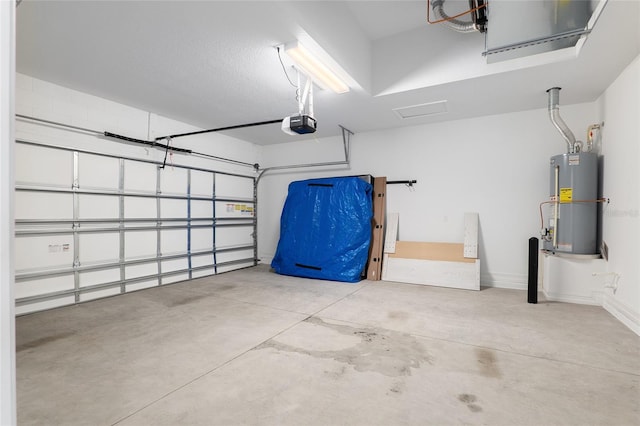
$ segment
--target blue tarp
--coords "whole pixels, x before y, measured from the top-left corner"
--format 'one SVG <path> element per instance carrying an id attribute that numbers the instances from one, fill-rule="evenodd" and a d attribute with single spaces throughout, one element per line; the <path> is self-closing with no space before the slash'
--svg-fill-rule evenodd
<path id="1" fill-rule="evenodd" d="M 303 180 L 289 184 L 288 195 L 281 215 L 280 238 L 275 256 L 271 264 L 272 268 L 279 274 L 347 282 L 358 282 L 367 261 L 371 237 L 372 205 L 372 186 L 360 178 L 354 177 Z"/>

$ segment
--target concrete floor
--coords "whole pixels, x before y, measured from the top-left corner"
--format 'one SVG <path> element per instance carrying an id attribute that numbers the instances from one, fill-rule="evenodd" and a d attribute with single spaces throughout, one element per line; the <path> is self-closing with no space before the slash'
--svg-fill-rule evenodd
<path id="1" fill-rule="evenodd" d="M 438 424 L 541 425 L 640 425 L 640 338 L 599 307 L 554 303 L 527 304 L 525 291 L 487 289 L 477 292 L 384 282 L 339 283 L 278 276 L 264 266 L 238 271 L 17 318 L 18 421 L 22 425 L 185 425 L 417 425 Z"/>

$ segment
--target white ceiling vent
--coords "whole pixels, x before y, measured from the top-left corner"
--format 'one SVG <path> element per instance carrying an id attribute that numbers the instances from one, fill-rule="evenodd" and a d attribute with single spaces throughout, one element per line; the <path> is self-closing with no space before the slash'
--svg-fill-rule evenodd
<path id="1" fill-rule="evenodd" d="M 427 103 L 404 107 L 396 108 L 392 110 L 397 114 L 399 118 L 404 119 L 408 119 L 421 117 L 445 113 L 447 112 L 447 103 L 446 99 L 441 101 Z"/>

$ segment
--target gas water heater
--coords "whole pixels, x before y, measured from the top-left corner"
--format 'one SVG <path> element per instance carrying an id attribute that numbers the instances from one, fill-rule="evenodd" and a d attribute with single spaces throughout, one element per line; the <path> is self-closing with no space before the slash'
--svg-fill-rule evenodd
<path id="1" fill-rule="evenodd" d="M 547 225 L 543 223 L 542 236 L 544 250 L 554 253 L 563 253 L 583 255 L 598 255 L 597 233 L 598 225 L 598 190 L 598 154 L 591 152 L 592 144 L 583 147 L 582 142 L 576 141 L 573 134 L 560 117 L 558 104 L 560 88 L 555 87 L 548 90 L 549 96 L 549 114 L 552 122 L 568 144 L 568 153 L 552 156 L 550 160 L 550 201 L 544 203 L 550 206 L 549 219 Z"/>

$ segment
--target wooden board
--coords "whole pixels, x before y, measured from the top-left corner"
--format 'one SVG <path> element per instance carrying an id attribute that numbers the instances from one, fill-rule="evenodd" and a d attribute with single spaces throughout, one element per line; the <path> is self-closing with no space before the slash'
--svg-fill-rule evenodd
<path id="1" fill-rule="evenodd" d="M 470 263 L 474 263 L 476 259 L 464 258 L 464 244 L 460 243 L 444 243 L 424 242 L 396 241 L 395 253 L 389 253 L 389 258 L 398 258 L 443 261 Z"/>
<path id="2" fill-rule="evenodd" d="M 387 218 L 385 237 L 384 246 L 384 253 L 394 253 L 397 240 L 398 230 L 399 217 L 399 213 L 390 213 Z"/>
<path id="3" fill-rule="evenodd" d="M 466 262 L 460 262 L 436 260 L 403 258 L 394 257 L 390 254 L 385 254 L 382 280 L 406 283 L 473 290 L 480 290 L 480 259 L 475 259 L 472 263 Z"/>
<path id="4" fill-rule="evenodd" d="M 464 258 L 472 258 L 474 259 L 478 257 L 478 213 L 470 212 L 464 214 Z"/>
<path id="5" fill-rule="evenodd" d="M 386 207 L 386 177 L 374 177 L 373 193 L 374 201 L 373 200 L 374 214 L 372 228 L 372 240 L 370 248 L 367 275 L 367 280 L 380 280 L 381 278 L 384 229 L 384 222 Z"/>
<path id="6" fill-rule="evenodd" d="M 395 241 L 398 220 L 397 215 L 390 221 L 384 250 L 382 276 L 382 280 L 417 284 L 476 290 L 480 290 L 480 261 L 477 257 L 478 241 L 478 213 L 465 213 L 465 234 L 464 243 L 419 242 L 407 241 Z M 393 246 L 389 239 L 393 231 Z"/>

